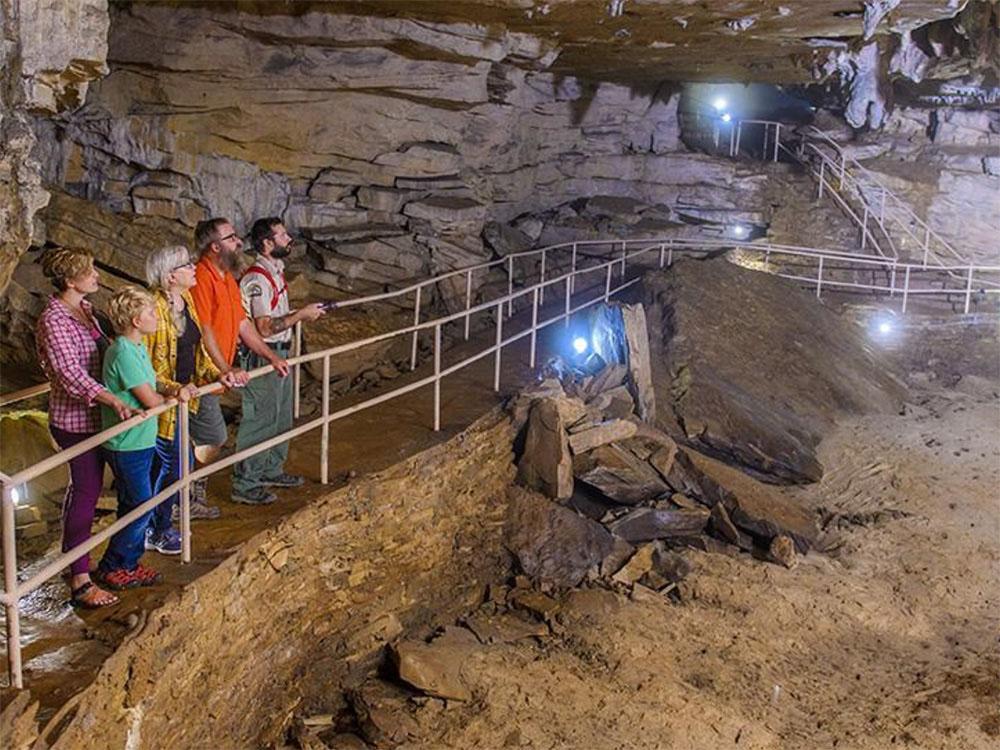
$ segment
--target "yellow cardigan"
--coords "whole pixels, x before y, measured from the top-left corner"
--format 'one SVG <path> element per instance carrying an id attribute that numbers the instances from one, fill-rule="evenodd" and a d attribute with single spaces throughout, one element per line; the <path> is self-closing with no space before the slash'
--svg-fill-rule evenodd
<path id="1" fill-rule="evenodd" d="M 174 326 L 169 299 L 163 290 L 156 290 L 153 295 L 157 306 L 158 325 L 155 333 L 144 337 L 144 342 L 148 351 L 158 382 L 174 386 L 181 385 L 174 380 L 176 373 L 178 333 Z M 216 381 L 221 375 L 201 341 L 195 353 L 194 385 L 201 386 Z M 170 409 L 160 415 L 158 422 L 158 436 L 167 439 L 174 439 L 177 409 Z M 195 324 L 202 330 L 198 314 L 189 292 L 183 292 L 182 296 L 186 303 L 188 312 Z M 198 413 L 198 399 L 194 399 L 188 403 L 191 413 Z"/>

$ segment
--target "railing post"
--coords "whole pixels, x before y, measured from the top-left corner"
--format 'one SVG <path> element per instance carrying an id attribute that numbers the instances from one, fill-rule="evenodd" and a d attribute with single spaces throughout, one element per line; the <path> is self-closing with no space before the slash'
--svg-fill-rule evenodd
<path id="1" fill-rule="evenodd" d="M 178 404 L 178 408 L 176 428 L 178 432 L 179 468 L 179 474 L 182 484 L 179 495 L 179 506 L 180 528 L 182 547 L 182 562 L 187 564 L 191 562 L 190 485 L 188 478 L 191 472 L 190 414 L 186 404 Z"/>
<path id="2" fill-rule="evenodd" d="M 897 266 L 895 260 L 891 266 L 890 275 L 890 297 L 894 296 L 896 289 L 896 278 Z"/>
<path id="3" fill-rule="evenodd" d="M 620 277 L 624 279 L 626 272 L 627 248 L 627 243 L 623 239 L 622 243 L 621 264 Z"/>
<path id="4" fill-rule="evenodd" d="M 740 121 L 737 126 L 736 133 L 736 139 L 735 152 L 734 157 L 738 157 L 739 152 L 740 148 L 742 131 L 742 121 Z"/>
<path id="5" fill-rule="evenodd" d="M 320 478 L 321 484 L 325 485 L 329 483 L 329 438 L 330 426 L 329 422 L 330 404 L 330 380 L 331 358 L 328 353 L 323 359 L 322 408 L 323 421 L 322 425 L 320 454 Z"/>
<path id="6" fill-rule="evenodd" d="M 930 239 L 930 228 L 928 224 L 925 228 L 925 232 L 923 252 L 923 266 L 926 270 L 928 264 L 928 260 Z"/>
<path id="7" fill-rule="evenodd" d="M 823 197 L 824 179 L 825 159 L 821 157 L 820 164 L 819 183 L 818 194 L 817 198 L 820 199 Z"/>
<path id="8" fill-rule="evenodd" d="M 763 125 L 763 141 L 761 161 L 766 161 L 768 152 L 768 139 L 769 127 L 766 121 Z"/>
<path id="9" fill-rule="evenodd" d="M 435 377 L 434 382 L 434 432 L 440 431 L 440 401 L 441 379 L 441 325 L 439 322 L 434 328 L 434 373 Z"/>
<path id="10" fill-rule="evenodd" d="M 466 313 L 464 325 L 464 339 L 468 342 L 470 335 L 470 323 L 471 313 L 469 312 L 471 307 L 472 281 L 472 272 L 470 269 L 466 275 L 465 303 L 466 309 Z"/>
<path id="11" fill-rule="evenodd" d="M 422 286 L 418 286 L 416 290 L 415 298 L 413 324 L 415 326 L 419 325 L 420 319 L 420 308 L 422 292 Z M 418 341 L 419 330 L 415 330 L 412 335 L 411 356 L 411 371 L 415 370 L 417 361 Z"/>
<path id="12" fill-rule="evenodd" d="M 968 314 L 970 309 L 973 283 L 973 266 L 969 265 L 966 290 L 964 310 L 964 314 Z"/>
<path id="13" fill-rule="evenodd" d="M 885 210 L 887 194 L 887 190 L 884 186 L 881 191 L 880 212 L 880 220 L 879 218 L 880 225 L 884 226 L 885 216 Z"/>
<path id="14" fill-rule="evenodd" d="M 659 268 L 663 269 L 665 265 L 665 258 L 666 248 L 665 243 L 661 243 L 659 250 Z"/>
<path id="15" fill-rule="evenodd" d="M 867 227 L 867 222 L 869 214 L 868 204 L 864 202 L 863 211 L 862 234 L 860 249 L 864 250 L 867 243 L 867 236 L 868 232 Z"/>
<path id="16" fill-rule="evenodd" d="M 513 261 L 514 259 L 512 255 L 508 255 L 508 287 L 507 294 L 508 298 L 507 307 L 507 313 L 508 317 L 512 317 L 513 303 L 512 292 L 513 294 Z"/>
<path id="17" fill-rule="evenodd" d="M 564 327 L 568 328 L 570 323 L 571 307 L 571 288 L 570 283 L 572 276 L 567 276 L 566 281 L 565 296 Z"/>
<path id="18" fill-rule="evenodd" d="M 770 251 L 768 247 L 765 251 L 764 268 L 765 273 L 769 272 L 769 257 Z"/>
<path id="19" fill-rule="evenodd" d="M 775 131 L 774 152 L 773 161 L 776 162 L 778 161 L 779 153 L 779 145 L 780 123 L 775 123 Z"/>
<path id="20" fill-rule="evenodd" d="M 672 267 L 674 247 L 673 243 L 673 239 L 671 239 L 668 244 L 669 244 L 667 265 Z"/>
<path id="21" fill-rule="evenodd" d="M 542 249 L 541 253 L 540 274 L 541 303 L 544 304 L 545 288 L 544 284 L 545 280 L 546 266 L 546 250 Z"/>
<path id="22" fill-rule="evenodd" d="M 500 377 L 501 359 L 502 341 L 503 303 L 502 301 L 497 304 L 496 313 L 495 353 L 494 374 L 494 391 L 499 393 L 500 387 Z"/>
<path id="23" fill-rule="evenodd" d="M 23 689 L 23 681 L 21 661 L 19 606 L 17 575 L 15 524 L 15 509 L 12 495 L 13 487 L 5 483 L 2 487 L 2 532 L 4 572 L 4 586 L 6 595 L 12 599 L 5 605 L 9 685 L 17 689 Z"/>
<path id="24" fill-rule="evenodd" d="M 298 362 L 293 366 L 293 417 L 297 419 L 300 415 L 301 366 Z M 301 355 L 302 351 L 302 321 L 296 323 L 294 330 L 293 351 L 293 357 L 297 357 Z"/>
<path id="25" fill-rule="evenodd" d="M 730 135 L 729 152 L 730 158 L 735 158 L 735 143 L 736 123 L 730 123 Z"/>
<path id="26" fill-rule="evenodd" d="M 533 369 L 535 367 L 536 355 L 537 327 L 539 300 L 539 287 L 536 286 L 533 291 L 532 300 L 531 330 L 530 337 L 530 344 L 529 367 Z"/>
<path id="27" fill-rule="evenodd" d="M 908 264 L 905 269 L 904 280 L 902 306 L 902 313 L 906 313 L 908 298 L 911 268 Z"/>
<path id="28" fill-rule="evenodd" d="M 572 243 L 571 256 L 571 287 L 572 293 L 575 293 L 576 283 L 577 257 L 577 243 Z"/>
<path id="29" fill-rule="evenodd" d="M 821 297 L 821 292 L 823 272 L 823 266 L 824 256 L 819 257 L 818 271 L 816 291 L 816 295 L 818 299 Z"/>
<path id="30" fill-rule="evenodd" d="M 609 262 L 606 267 L 606 278 L 605 287 L 604 302 L 607 303 L 609 299 L 610 295 L 611 286 L 612 280 L 612 266 L 613 264 Z"/>

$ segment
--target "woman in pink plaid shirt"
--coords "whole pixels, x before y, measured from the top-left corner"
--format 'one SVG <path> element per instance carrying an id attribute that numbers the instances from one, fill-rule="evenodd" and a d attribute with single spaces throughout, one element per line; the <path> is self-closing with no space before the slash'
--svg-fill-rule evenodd
<path id="1" fill-rule="evenodd" d="M 36 342 L 39 361 L 51 385 L 49 401 L 49 429 L 61 449 L 70 448 L 101 431 L 101 417 L 98 405 L 103 403 L 114 409 L 123 421 L 135 413 L 101 384 L 102 355 L 108 339 L 85 297 L 97 291 L 99 276 L 90 253 L 82 249 L 59 248 L 47 252 L 42 259 L 43 271 L 52 281 L 57 291 L 49 300 L 38 321 Z M 104 461 L 98 445 L 70 461 L 70 480 L 63 506 L 63 552 L 89 539 L 96 505 L 103 485 Z M 98 587 L 90 578 L 89 555 L 84 554 L 70 565 L 72 604 L 85 608 L 96 608 L 117 604 L 117 596 Z"/>

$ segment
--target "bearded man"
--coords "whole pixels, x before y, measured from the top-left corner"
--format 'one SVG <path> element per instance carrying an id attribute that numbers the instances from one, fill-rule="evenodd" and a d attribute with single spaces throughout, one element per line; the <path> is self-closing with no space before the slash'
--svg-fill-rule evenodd
<path id="1" fill-rule="evenodd" d="M 275 369 L 275 377 L 287 378 L 289 370 L 286 361 L 269 347 L 245 313 L 239 287 L 234 276 L 238 270 L 243 243 L 230 221 L 224 218 L 213 218 L 199 223 L 195 230 L 195 244 L 201 255 L 195 271 L 196 284 L 190 292 L 202 324 L 203 342 L 212 360 L 222 373 L 233 371 L 242 374 L 242 369 L 234 366 L 237 344 L 241 342 Z M 207 395 L 202 398 L 197 415 L 192 415 L 192 433 L 197 427 L 202 434 L 210 432 L 217 437 L 213 446 L 199 446 L 199 460 L 205 462 L 217 455 L 228 436 L 217 395 Z M 272 502 L 276 499 L 273 494 L 259 487 L 259 491 L 239 501 L 257 504 Z M 196 496 L 205 489 L 196 487 Z"/>
<path id="2" fill-rule="evenodd" d="M 323 304 L 313 303 L 294 311 L 290 306 L 283 259 L 289 255 L 292 239 L 279 218 L 269 217 L 254 222 L 250 235 L 255 261 L 246 271 L 240 281 L 243 310 L 274 356 L 287 357 L 292 346 L 293 328 L 299 322 L 312 322 L 324 314 Z M 291 380 L 272 372 L 249 382 L 243 392 L 243 412 L 236 440 L 236 452 L 270 439 L 290 429 L 293 423 L 293 396 Z M 288 442 L 283 442 L 234 465 L 232 499 L 237 503 L 260 504 L 274 497 L 267 487 L 296 487 L 303 484 L 303 478 L 283 471 L 288 454 Z M 264 366 L 270 359 L 245 346 L 240 352 L 240 365 L 248 371 Z"/>

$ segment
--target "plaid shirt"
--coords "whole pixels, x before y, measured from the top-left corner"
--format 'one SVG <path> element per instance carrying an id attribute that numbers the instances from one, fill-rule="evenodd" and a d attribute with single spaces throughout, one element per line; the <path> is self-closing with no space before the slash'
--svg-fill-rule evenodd
<path id="1" fill-rule="evenodd" d="M 174 325 L 169 301 L 165 293 L 159 290 L 154 293 L 157 309 L 158 325 L 155 333 L 144 337 L 144 342 L 150 357 L 156 376 L 157 382 L 176 387 L 180 385 L 176 380 L 178 332 Z M 217 380 L 221 375 L 201 341 L 195 351 L 195 366 L 192 380 L 193 384 L 200 387 Z M 160 414 L 158 426 L 158 436 L 167 439 L 173 439 L 175 432 L 177 409 L 170 409 Z M 187 306 L 188 313 L 196 326 L 201 330 L 202 326 L 197 310 L 189 292 L 184 292 L 182 296 Z M 189 403 L 189 410 L 193 413 L 198 413 L 199 399 L 192 399 Z"/>
<path id="2" fill-rule="evenodd" d="M 52 386 L 49 401 L 49 420 L 51 425 L 70 433 L 98 433 L 101 429 L 101 415 L 95 399 L 105 389 L 100 381 L 102 364 L 98 341 L 104 334 L 95 318 L 96 328 L 90 328 L 82 324 L 56 296 L 51 296 L 38 321 L 36 331 L 37 355 L 43 371 Z M 90 304 L 84 301 L 80 305 L 93 318 Z"/>

